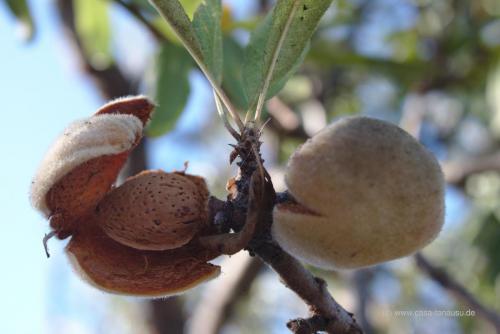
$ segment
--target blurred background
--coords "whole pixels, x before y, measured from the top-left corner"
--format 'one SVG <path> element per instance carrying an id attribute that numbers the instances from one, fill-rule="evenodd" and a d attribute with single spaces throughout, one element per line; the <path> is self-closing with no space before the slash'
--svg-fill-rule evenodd
<path id="1" fill-rule="evenodd" d="M 107 99 L 141 92 L 155 98 L 160 105 L 148 130 L 149 136 L 133 155 L 124 176 L 146 168 L 182 169 L 184 161 L 189 161 L 189 173 L 205 176 L 214 195 L 224 198 L 226 180 L 237 172 L 228 162 L 231 140 L 216 113 L 209 86 L 167 27 L 144 0 L 0 0 L 0 104 L 2 121 L 0 142 L 2 155 L 0 197 L 3 219 L 0 247 L 0 319 L 0 333 L 155 333 L 288 333 L 285 323 L 290 319 L 307 315 L 306 306 L 279 282 L 276 275 L 244 252 L 225 260 L 220 278 L 178 297 L 152 301 L 105 294 L 83 283 L 72 271 L 64 253 L 65 241 L 50 240 L 51 258 L 46 259 L 41 240 L 49 224 L 30 207 L 28 196 L 31 178 L 51 143 L 70 121 L 90 115 Z M 500 94 L 500 2 L 496 0 L 336 0 L 319 26 L 304 64 L 277 97 L 267 102 L 265 118 L 271 118 L 264 135 L 264 158 L 278 190 L 284 190 L 283 175 L 287 158 L 300 143 L 340 116 L 362 114 L 395 122 L 416 136 L 441 160 L 448 185 L 446 223 L 440 236 L 417 257 L 411 257 L 356 271 L 326 272 L 311 268 L 313 272 L 328 281 L 331 294 L 348 310 L 353 311 L 367 333 L 494 333 L 500 330 Z M 243 105 L 240 68 L 242 50 L 252 29 L 273 4 L 271 0 L 224 1 L 224 87 L 237 105 Z M 192 15 L 200 0 L 183 0 L 186 10 Z"/>

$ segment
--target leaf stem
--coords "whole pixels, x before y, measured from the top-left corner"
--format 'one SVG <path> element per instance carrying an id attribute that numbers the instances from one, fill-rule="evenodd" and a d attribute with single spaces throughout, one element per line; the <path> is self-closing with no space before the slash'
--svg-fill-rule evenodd
<path id="1" fill-rule="evenodd" d="M 236 140 L 240 140 L 242 138 L 241 137 L 238 133 L 231 125 L 228 120 L 227 114 L 225 111 L 224 107 L 221 102 L 219 97 L 215 91 L 216 90 L 213 90 L 214 98 L 216 105 L 217 110 L 219 115 L 222 119 L 226 128 L 230 133 Z"/>

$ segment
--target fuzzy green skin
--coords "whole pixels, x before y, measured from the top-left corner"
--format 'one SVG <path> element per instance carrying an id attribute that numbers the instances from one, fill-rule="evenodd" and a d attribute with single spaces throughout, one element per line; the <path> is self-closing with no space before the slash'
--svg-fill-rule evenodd
<path id="1" fill-rule="evenodd" d="M 301 205 L 319 214 L 315 215 L 290 210 L 286 205 L 277 206 L 274 211 L 273 235 L 280 245 L 291 254 L 309 263 L 326 269 L 343 268 L 356 268 L 375 264 L 411 254 L 428 244 L 438 235 L 444 220 L 444 179 L 439 165 L 434 156 L 407 133 L 395 125 L 378 120 L 362 117 L 354 117 L 340 120 L 321 131 L 297 150 L 291 158 L 287 169 L 286 180 L 290 193 Z"/>

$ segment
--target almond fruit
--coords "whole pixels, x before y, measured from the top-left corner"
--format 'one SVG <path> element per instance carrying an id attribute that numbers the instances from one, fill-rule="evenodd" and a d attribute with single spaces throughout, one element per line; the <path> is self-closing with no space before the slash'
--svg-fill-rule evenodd
<path id="1" fill-rule="evenodd" d="M 286 173 L 286 183 L 296 203 L 286 203 L 277 205 L 274 210 L 273 236 L 285 250 L 304 261 L 325 269 L 362 267 L 408 255 L 420 249 L 432 241 L 440 231 L 444 218 L 444 179 L 439 165 L 434 156 L 407 133 L 395 125 L 383 121 L 362 117 L 351 117 L 335 122 L 310 139 L 295 152 L 289 161 Z"/>

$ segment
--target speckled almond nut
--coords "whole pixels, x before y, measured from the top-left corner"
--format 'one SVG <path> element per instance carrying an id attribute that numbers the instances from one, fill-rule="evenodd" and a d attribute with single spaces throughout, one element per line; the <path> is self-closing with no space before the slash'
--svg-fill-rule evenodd
<path id="1" fill-rule="evenodd" d="M 180 173 L 168 173 L 159 171 L 146 171 L 130 178 L 122 185 L 114 189 L 104 197 L 97 207 L 95 215 L 99 226 L 113 239 L 123 244 L 137 249 L 148 250 L 164 250 L 177 248 L 188 243 L 202 228 L 206 219 L 208 193 L 204 180 L 198 177 L 194 183 L 191 176 Z"/>
<path id="2" fill-rule="evenodd" d="M 408 255 L 422 248 L 434 239 L 442 228 L 444 213 L 444 179 L 438 163 L 433 155 L 408 134 L 393 124 L 364 117 L 354 117 L 337 121 L 310 139 L 293 154 L 287 167 L 286 180 L 290 193 L 304 210 L 291 210 L 285 205 L 278 205 L 274 211 L 273 235 L 284 249 L 302 260 L 323 268 L 354 268 L 370 265 Z M 309 209 L 315 214 L 306 214 Z"/>

